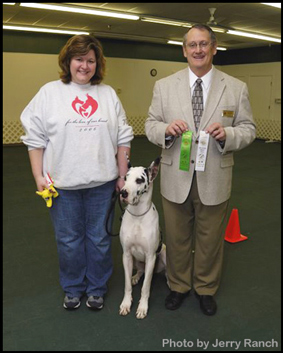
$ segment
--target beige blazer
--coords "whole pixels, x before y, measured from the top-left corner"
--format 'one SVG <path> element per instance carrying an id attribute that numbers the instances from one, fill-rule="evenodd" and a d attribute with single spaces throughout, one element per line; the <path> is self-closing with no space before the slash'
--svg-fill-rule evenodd
<path id="1" fill-rule="evenodd" d="M 156 82 L 154 88 L 153 97 L 145 127 L 146 135 L 151 142 L 162 147 L 161 172 L 161 194 L 171 202 L 183 203 L 188 196 L 191 187 L 198 144 L 199 132 L 215 122 L 219 122 L 224 126 L 226 134 L 226 140 L 224 148 L 210 135 L 205 171 L 197 171 L 196 175 L 199 195 L 202 203 L 206 205 L 217 205 L 229 199 L 231 194 L 232 181 L 233 153 L 249 145 L 256 138 L 256 130 L 249 101 L 247 85 L 243 82 L 224 73 L 213 67 L 212 79 L 198 133 L 196 133 L 193 119 L 188 69 L 187 68 Z M 165 145 L 165 131 L 168 125 L 175 119 L 185 120 L 193 134 L 191 153 L 191 163 L 189 171 L 179 170 L 179 163 L 181 138 L 176 138 L 174 143 L 167 149 Z M 233 112 L 234 117 L 228 117 L 226 111 Z"/>

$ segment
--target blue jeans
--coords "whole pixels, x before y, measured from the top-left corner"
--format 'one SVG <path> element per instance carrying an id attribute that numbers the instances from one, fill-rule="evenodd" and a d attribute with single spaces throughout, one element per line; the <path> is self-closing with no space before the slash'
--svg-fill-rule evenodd
<path id="1" fill-rule="evenodd" d="M 77 190 L 66 190 L 58 189 L 59 195 L 53 202 L 50 212 L 55 232 L 56 239 L 59 258 L 59 271 L 60 283 L 66 295 L 73 297 L 80 297 L 85 293 L 89 296 L 103 296 L 107 290 L 107 282 L 112 273 L 113 266 L 111 252 L 111 238 L 106 232 L 105 226 L 107 215 L 111 202 L 111 197 L 116 185 L 116 180 L 115 180 L 97 187 Z M 110 221 L 113 222 L 113 213 Z"/>

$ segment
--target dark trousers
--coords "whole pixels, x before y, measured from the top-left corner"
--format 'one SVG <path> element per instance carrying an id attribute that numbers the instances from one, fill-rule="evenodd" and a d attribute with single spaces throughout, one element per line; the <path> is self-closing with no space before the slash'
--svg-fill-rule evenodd
<path id="1" fill-rule="evenodd" d="M 223 258 L 225 224 L 228 208 L 229 200 L 216 206 L 207 206 L 201 203 L 198 192 L 196 176 L 194 176 L 192 186 L 187 199 L 183 204 L 173 203 L 162 197 L 166 231 L 167 273 L 171 290 L 183 293 L 193 289 L 200 295 L 214 295 L 219 288 Z"/>

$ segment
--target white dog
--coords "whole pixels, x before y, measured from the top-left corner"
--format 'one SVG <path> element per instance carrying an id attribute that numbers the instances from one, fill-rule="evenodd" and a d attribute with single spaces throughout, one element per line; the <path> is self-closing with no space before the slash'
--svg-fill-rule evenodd
<path id="1" fill-rule="evenodd" d="M 159 170 L 160 158 L 157 158 L 148 168 L 140 167 L 131 167 L 129 162 L 129 170 L 125 178 L 125 184 L 121 191 L 121 198 L 128 205 L 124 214 L 120 231 L 120 239 L 123 250 L 123 263 L 125 275 L 125 286 L 124 297 L 120 307 L 119 315 L 126 315 L 130 312 L 132 301 L 132 285 L 136 285 L 143 274 L 145 274 L 139 303 L 136 314 L 137 319 L 142 319 L 146 317 L 148 310 L 148 301 L 150 294 L 150 289 L 153 272 L 158 272 L 165 271 L 166 267 L 166 248 L 161 239 L 161 235 L 159 225 L 159 218 L 157 210 L 152 202 L 153 182 L 157 175 Z M 137 272 L 132 278 L 133 267 L 137 267 Z"/>

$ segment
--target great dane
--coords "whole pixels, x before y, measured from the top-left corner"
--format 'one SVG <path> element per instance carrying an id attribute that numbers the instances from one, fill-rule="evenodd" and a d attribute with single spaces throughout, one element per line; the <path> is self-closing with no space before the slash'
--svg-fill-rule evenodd
<path id="1" fill-rule="evenodd" d="M 128 162 L 129 169 L 125 179 L 125 184 L 120 193 L 122 199 L 127 205 L 122 221 L 120 232 L 120 239 L 123 250 L 123 262 L 125 277 L 125 284 L 124 297 L 120 307 L 119 315 L 126 315 L 130 312 L 132 301 L 132 286 L 138 283 L 144 273 L 144 279 L 139 303 L 136 313 L 137 319 L 142 319 L 146 317 L 148 310 L 148 303 L 153 272 L 161 272 L 166 270 L 166 246 L 162 243 L 159 222 L 159 215 L 152 201 L 153 182 L 157 175 L 159 170 L 160 158 L 157 158 L 148 168 L 142 167 L 131 167 L 129 159 Z M 136 274 L 132 276 L 134 266 L 137 270 Z"/>

